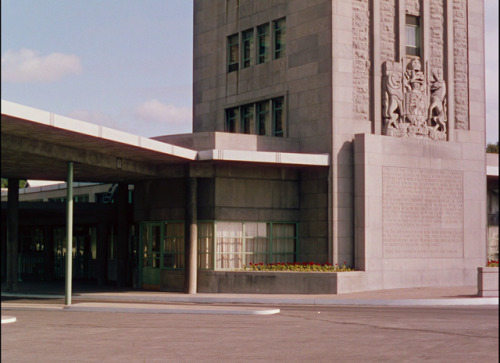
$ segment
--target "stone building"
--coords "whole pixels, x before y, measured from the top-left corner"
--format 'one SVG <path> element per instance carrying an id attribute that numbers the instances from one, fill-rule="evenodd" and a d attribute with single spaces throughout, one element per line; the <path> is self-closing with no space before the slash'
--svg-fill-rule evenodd
<path id="1" fill-rule="evenodd" d="M 194 133 L 224 132 L 259 135 L 256 140 L 279 139 L 284 143 L 280 150 L 308 153 L 329 153 L 331 167 L 318 170 L 301 169 L 297 174 L 299 241 L 297 258 L 301 261 L 344 263 L 367 272 L 366 288 L 437 284 L 469 284 L 475 281 L 475 266 L 484 264 L 485 245 L 485 115 L 483 1 L 436 0 L 332 1 L 201 1 L 194 2 Z"/>
<path id="2" fill-rule="evenodd" d="M 272 0 L 194 0 L 193 134 L 160 136 L 152 139 L 186 152 L 181 156 L 173 150 L 167 163 L 148 176 L 122 177 L 122 182 L 134 184 L 134 222 L 140 234 L 139 281 L 142 286 L 167 290 L 182 290 L 185 276 L 197 275 L 198 291 L 301 292 L 339 292 L 422 286 L 475 285 L 477 266 L 485 266 L 487 245 L 483 2 L 479 0 Z M 227 272 L 251 263 L 293 262 L 344 263 L 360 272 L 337 275 L 314 291 L 309 280 L 293 280 L 289 289 L 278 286 L 274 276 Z"/>

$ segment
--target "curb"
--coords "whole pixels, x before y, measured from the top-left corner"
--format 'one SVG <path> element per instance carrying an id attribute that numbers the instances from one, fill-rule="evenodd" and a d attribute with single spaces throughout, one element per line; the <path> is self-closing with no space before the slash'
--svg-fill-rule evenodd
<path id="1" fill-rule="evenodd" d="M 195 307 L 185 307 L 177 305 L 144 304 L 138 303 L 78 303 L 67 306 L 62 305 L 30 304 L 4 303 L 1 310 L 20 310 L 37 311 L 44 310 L 76 312 L 96 312 L 119 313 L 137 313 L 160 314 L 202 314 L 225 315 L 272 315 L 280 313 L 280 309 L 276 309 L 241 307 L 193 306 Z M 4 319 L 2 316 L 2 324 Z"/>
<path id="2" fill-rule="evenodd" d="M 264 309 L 246 308 L 210 307 L 188 308 L 176 306 L 162 306 L 160 307 L 156 304 L 131 304 L 117 303 L 113 304 L 91 303 L 81 303 L 76 305 L 65 306 L 63 310 L 82 312 L 99 312 L 122 313 L 141 313 L 164 314 L 206 314 L 229 315 L 272 315 L 280 313 L 280 309 Z"/>
<path id="3" fill-rule="evenodd" d="M 16 317 L 6 316 L 1 316 L 1 324 L 3 324 L 12 323 L 17 321 Z"/>
<path id="4" fill-rule="evenodd" d="M 123 300 L 129 301 L 148 302 L 177 303 L 198 303 L 202 304 L 211 303 L 229 303 L 252 304 L 309 305 L 352 305 L 385 306 L 469 306 L 492 305 L 498 305 L 499 301 L 498 297 L 481 298 L 483 297 L 471 298 L 454 298 L 432 299 L 354 299 L 332 298 L 281 298 L 241 297 L 218 297 L 182 296 L 130 296 L 81 294 L 77 298 L 84 299 Z"/>
<path id="5" fill-rule="evenodd" d="M 432 299 L 355 299 L 333 298 L 305 298 L 299 297 L 295 298 L 253 297 L 210 297 L 192 296 L 124 295 L 92 294 L 78 294 L 71 297 L 83 300 L 103 300 L 104 304 L 106 300 L 119 301 L 124 301 L 121 304 L 136 302 L 143 303 L 153 302 L 154 303 L 187 303 L 210 304 L 216 303 L 223 304 L 250 304 L 293 305 L 326 305 L 337 306 L 341 305 L 360 306 L 483 306 L 488 305 L 495 306 L 499 306 L 499 297 L 450 298 Z M 2 295 L 7 297 L 28 298 L 55 299 L 63 299 L 64 295 L 50 295 L 7 293 L 2 293 Z"/>

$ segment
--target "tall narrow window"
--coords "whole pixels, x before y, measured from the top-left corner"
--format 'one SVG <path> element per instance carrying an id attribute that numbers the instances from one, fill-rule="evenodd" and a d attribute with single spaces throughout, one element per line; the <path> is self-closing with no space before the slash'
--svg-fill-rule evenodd
<path id="1" fill-rule="evenodd" d="M 226 132 L 229 132 L 233 133 L 237 132 L 237 124 L 239 117 L 239 109 L 240 108 L 237 107 L 226 110 Z"/>
<path id="2" fill-rule="evenodd" d="M 286 40 L 286 23 L 285 18 L 283 18 L 273 22 L 274 28 L 274 59 L 282 58 L 285 54 Z"/>
<path id="3" fill-rule="evenodd" d="M 238 71 L 239 53 L 239 37 L 238 33 L 228 37 L 228 72 Z"/>
<path id="4" fill-rule="evenodd" d="M 163 247 L 163 268 L 170 269 L 179 269 L 184 268 L 184 222 L 169 222 L 164 224 Z"/>
<path id="5" fill-rule="evenodd" d="M 214 222 L 198 222 L 198 269 L 214 269 Z"/>
<path id="6" fill-rule="evenodd" d="M 257 103 L 257 110 L 258 130 L 258 134 L 261 135 L 266 135 L 268 134 L 269 126 L 269 101 L 265 101 Z"/>
<path id="7" fill-rule="evenodd" d="M 284 122 L 283 97 L 273 99 L 273 136 L 282 137 L 284 136 Z"/>
<path id="8" fill-rule="evenodd" d="M 254 43 L 254 34 L 253 29 L 249 29 L 251 30 L 244 31 L 242 34 L 242 52 L 243 50 L 242 59 L 242 68 L 246 68 L 251 66 L 253 65 Z"/>
<path id="9" fill-rule="evenodd" d="M 254 133 L 254 129 L 253 124 L 254 126 L 254 120 L 253 105 L 244 105 L 246 106 L 242 106 L 241 111 L 242 115 L 241 120 L 241 126 L 240 130 L 241 132 L 246 134 L 250 134 Z"/>
<path id="10" fill-rule="evenodd" d="M 420 56 L 420 24 L 419 17 L 408 15 L 406 15 L 406 54 L 413 56 Z"/>
<path id="11" fill-rule="evenodd" d="M 269 29 L 269 24 L 265 24 L 258 27 L 257 26 L 258 42 L 258 64 L 263 63 L 269 60 L 269 44 L 270 40 Z"/>

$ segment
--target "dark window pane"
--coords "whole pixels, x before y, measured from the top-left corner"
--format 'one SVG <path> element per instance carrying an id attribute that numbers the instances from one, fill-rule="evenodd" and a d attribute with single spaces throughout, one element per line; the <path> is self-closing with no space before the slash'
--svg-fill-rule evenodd
<path id="1" fill-rule="evenodd" d="M 262 25 L 257 28 L 258 36 L 258 63 L 263 63 L 267 61 L 268 61 L 269 55 L 269 25 L 267 24 L 263 24 L 265 25 Z"/>
<path id="2" fill-rule="evenodd" d="M 242 33 L 242 37 L 243 59 L 242 58 L 243 68 L 245 68 L 251 66 L 253 62 L 252 57 L 253 59 L 254 45 L 254 40 L 253 29 L 246 31 Z"/>
<path id="3" fill-rule="evenodd" d="M 260 102 L 257 104 L 258 130 L 259 135 L 268 135 L 267 131 L 269 128 L 269 102 L 267 101 L 263 101 L 265 102 Z"/>
<path id="4" fill-rule="evenodd" d="M 273 102 L 273 134 L 274 136 L 283 137 L 284 135 L 284 120 L 283 103 L 283 99 L 281 96 L 280 98 L 274 99 Z"/>
<path id="5" fill-rule="evenodd" d="M 239 43 L 238 34 L 236 34 L 229 37 L 228 38 L 228 72 L 230 72 L 238 70 L 239 54 Z"/>
<path id="6" fill-rule="evenodd" d="M 277 59 L 283 57 L 285 52 L 286 42 L 286 23 L 284 18 L 278 20 L 274 22 L 274 58 Z"/>
<path id="7" fill-rule="evenodd" d="M 237 132 L 236 127 L 237 122 L 239 117 L 239 110 L 236 106 L 236 108 L 233 108 L 226 110 L 226 132 L 230 132 L 234 133 Z"/>

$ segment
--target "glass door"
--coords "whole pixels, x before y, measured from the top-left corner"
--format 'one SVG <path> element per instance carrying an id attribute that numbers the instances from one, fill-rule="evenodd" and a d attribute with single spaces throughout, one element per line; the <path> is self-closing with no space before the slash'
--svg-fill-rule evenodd
<path id="1" fill-rule="evenodd" d="M 141 255 L 142 259 L 142 266 L 141 287 L 148 289 L 159 289 L 160 283 L 160 254 L 162 230 L 162 223 L 153 223 L 149 222 L 141 224 L 141 233 L 140 237 L 141 241 L 141 248 L 143 252 Z"/>

